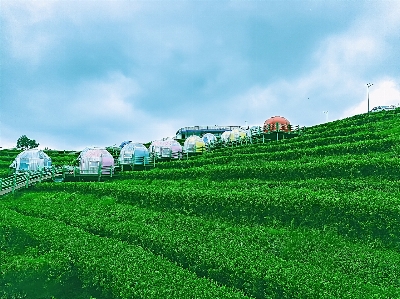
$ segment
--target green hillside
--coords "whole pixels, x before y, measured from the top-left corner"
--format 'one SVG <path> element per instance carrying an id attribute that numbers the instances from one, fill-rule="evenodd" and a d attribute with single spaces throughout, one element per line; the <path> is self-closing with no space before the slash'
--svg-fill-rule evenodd
<path id="1" fill-rule="evenodd" d="M 30 189 L 0 198 L 1 263 L 0 298 L 364 298 L 400 298 L 400 109 L 394 111 L 365 114 L 308 128 L 302 136 L 293 139 L 220 149 L 182 161 L 158 163 L 156 169 L 121 173 L 117 179 L 100 182 L 41 183 Z M 60 154 L 59 161 L 67 161 L 70 156 Z M 0 151 L 2 161 L 7 159 L 8 152 Z"/>

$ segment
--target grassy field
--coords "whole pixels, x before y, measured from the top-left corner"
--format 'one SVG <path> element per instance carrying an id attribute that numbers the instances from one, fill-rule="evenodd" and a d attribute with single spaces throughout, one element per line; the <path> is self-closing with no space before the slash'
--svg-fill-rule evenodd
<path id="1" fill-rule="evenodd" d="M 182 161 L 159 163 L 153 170 L 124 172 L 114 179 L 102 182 L 41 183 L 30 189 L 0 198 L 0 260 L 0 298 L 364 298 L 400 298 L 400 110 L 365 114 L 308 128 L 300 138 L 221 149 Z M 68 163 L 71 155 L 53 152 L 53 163 Z M 14 152 L 0 151 L 0 161 L 9 161 Z"/>

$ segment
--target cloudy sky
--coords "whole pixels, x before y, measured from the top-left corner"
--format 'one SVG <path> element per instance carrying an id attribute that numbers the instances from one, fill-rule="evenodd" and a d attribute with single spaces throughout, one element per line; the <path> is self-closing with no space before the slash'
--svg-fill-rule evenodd
<path id="1" fill-rule="evenodd" d="M 286 117 L 295 125 L 309 126 L 350 116 L 367 112 L 367 82 L 375 84 L 370 88 L 370 106 L 400 103 L 400 1 L 182 1 L 28 1 L 0 0 L 0 26 L 0 144 L 3 148 L 14 147 L 21 134 L 36 140 L 42 148 L 81 150 L 86 146 L 106 146 L 120 143 L 124 140 L 143 142 L 174 136 L 180 127 L 198 125 L 261 125 L 269 116 L 280 115 Z"/>

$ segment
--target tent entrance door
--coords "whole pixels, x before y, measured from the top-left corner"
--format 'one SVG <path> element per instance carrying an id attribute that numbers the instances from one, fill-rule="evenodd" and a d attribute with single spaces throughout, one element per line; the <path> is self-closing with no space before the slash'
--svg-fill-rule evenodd
<path id="1" fill-rule="evenodd" d="M 25 158 L 21 158 L 20 161 L 19 171 L 20 170 L 29 170 L 29 159 Z"/>
<path id="2" fill-rule="evenodd" d="M 99 168 L 100 162 L 98 161 L 90 161 L 89 164 L 89 173 L 93 174 L 97 174 L 99 170 Z"/>

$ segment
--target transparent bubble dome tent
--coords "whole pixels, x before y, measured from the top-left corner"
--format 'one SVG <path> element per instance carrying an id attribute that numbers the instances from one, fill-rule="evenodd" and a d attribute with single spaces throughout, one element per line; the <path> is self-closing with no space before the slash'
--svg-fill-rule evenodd
<path id="1" fill-rule="evenodd" d="M 149 152 L 156 158 L 161 159 L 166 159 L 170 158 L 177 159 L 181 158 L 183 150 L 181 145 L 176 140 L 170 139 L 166 139 L 168 140 L 157 140 L 152 142 L 149 148 Z"/>
<path id="2" fill-rule="evenodd" d="M 263 132 L 262 128 L 259 126 L 254 126 L 250 127 L 248 131 L 247 130 L 248 135 L 252 136 L 262 134 Z"/>
<path id="3" fill-rule="evenodd" d="M 198 136 L 194 135 L 192 135 L 185 140 L 183 148 L 183 153 L 201 153 L 205 151 L 205 143 L 203 139 Z"/>
<path id="4" fill-rule="evenodd" d="M 221 136 L 221 140 L 224 142 L 231 142 L 240 141 L 245 139 L 247 135 L 245 130 L 238 128 L 236 128 L 230 131 L 225 131 Z"/>
<path id="5" fill-rule="evenodd" d="M 104 148 L 88 147 L 83 150 L 80 154 L 78 158 L 80 171 L 81 174 L 110 174 L 113 172 L 114 164 L 114 159 L 112 155 Z"/>
<path id="6" fill-rule="evenodd" d="M 143 144 L 139 143 L 134 143 L 130 142 L 132 143 L 125 144 L 121 150 L 118 160 L 121 166 L 126 165 L 148 165 L 149 163 L 149 152 L 148 150 Z"/>
<path id="7" fill-rule="evenodd" d="M 204 141 L 205 145 L 209 146 L 215 144 L 213 143 L 217 142 L 217 139 L 215 135 L 211 133 L 207 133 L 202 136 L 202 140 Z"/>
<path id="8" fill-rule="evenodd" d="M 14 168 L 16 172 L 23 171 L 37 171 L 46 168 L 51 168 L 52 164 L 51 158 L 45 153 L 41 150 L 37 149 L 28 149 L 18 154 L 13 162 L 10 166 L 10 168 Z"/>

